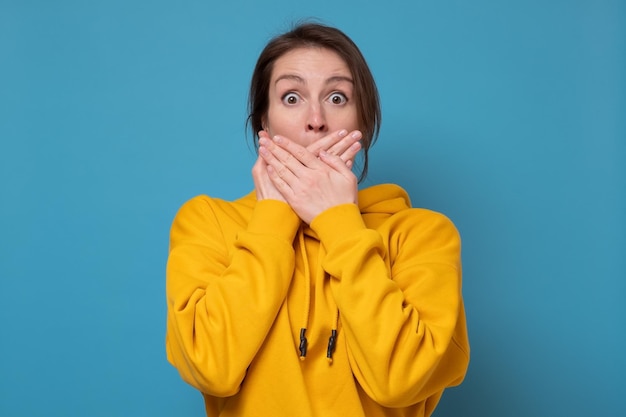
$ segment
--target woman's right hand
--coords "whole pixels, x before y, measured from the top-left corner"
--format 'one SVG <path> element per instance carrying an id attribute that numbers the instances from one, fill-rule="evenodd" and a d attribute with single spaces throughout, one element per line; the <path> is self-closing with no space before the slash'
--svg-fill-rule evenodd
<path id="1" fill-rule="evenodd" d="M 267 163 L 259 155 L 252 169 L 252 174 L 255 187 L 256 195 L 258 201 L 266 199 L 272 199 L 287 202 L 283 196 L 278 190 L 268 176 L 267 167 Z"/>
<path id="2" fill-rule="evenodd" d="M 344 128 L 343 130 L 333 132 L 330 134 L 316 141 L 307 147 L 307 150 L 319 157 L 319 151 L 325 151 L 329 154 L 339 156 L 346 164 L 351 169 L 356 156 L 361 149 L 360 143 L 359 142 L 362 137 L 362 133 L 358 129 L 348 133 Z"/>
<path id="3" fill-rule="evenodd" d="M 361 149 L 359 142 L 362 136 L 361 132 L 357 130 L 350 132 L 343 129 L 334 132 L 314 142 L 307 147 L 308 151 L 319 157 L 319 151 L 325 151 L 330 154 L 339 156 L 346 164 L 347 168 L 352 168 L 354 159 Z M 267 171 L 267 163 L 259 156 L 252 169 L 252 174 L 256 192 L 257 200 L 272 199 L 287 202 L 284 197 L 269 178 Z M 263 137 L 271 139 L 267 131 L 263 130 L 258 133 L 259 137 Z"/>

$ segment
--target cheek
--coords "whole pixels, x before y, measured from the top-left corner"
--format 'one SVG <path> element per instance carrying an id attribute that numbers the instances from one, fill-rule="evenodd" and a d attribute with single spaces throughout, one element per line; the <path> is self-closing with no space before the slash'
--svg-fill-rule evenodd
<path id="1" fill-rule="evenodd" d="M 289 116 L 285 112 L 275 108 L 274 109 L 270 108 L 267 116 L 265 129 L 266 128 L 271 135 L 280 134 L 289 137 L 295 132 L 298 124 L 298 119 L 296 114 L 292 112 Z"/>
<path id="2" fill-rule="evenodd" d="M 338 112 L 334 113 L 334 116 L 332 121 L 329 120 L 329 125 L 337 126 L 337 128 L 344 128 L 350 130 L 360 129 L 359 122 L 356 111 L 348 111 L 344 112 Z"/>

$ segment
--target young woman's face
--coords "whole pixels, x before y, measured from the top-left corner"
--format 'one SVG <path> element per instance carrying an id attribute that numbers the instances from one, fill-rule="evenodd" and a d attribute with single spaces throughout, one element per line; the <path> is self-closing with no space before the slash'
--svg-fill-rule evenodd
<path id="1" fill-rule="evenodd" d="M 305 147 L 331 132 L 342 129 L 349 131 L 359 129 L 356 103 L 354 95 L 354 85 L 350 70 L 342 58 L 333 51 L 323 48 L 312 47 L 295 49 L 283 55 L 275 61 L 270 82 L 269 95 L 269 108 L 263 124 L 264 129 L 272 136 L 281 135 Z"/>

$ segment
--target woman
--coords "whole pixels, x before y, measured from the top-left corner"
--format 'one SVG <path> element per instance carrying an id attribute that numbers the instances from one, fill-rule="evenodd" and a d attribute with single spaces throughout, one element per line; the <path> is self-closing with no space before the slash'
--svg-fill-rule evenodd
<path id="1" fill-rule="evenodd" d="M 460 383 L 466 372 L 469 350 L 461 291 L 460 237 L 452 223 L 439 213 L 411 208 L 406 192 L 396 185 L 380 185 L 358 191 L 358 179 L 352 170 L 357 153 L 362 153 L 361 179 L 367 171 L 367 151 L 379 132 L 380 114 L 377 90 L 369 68 L 355 44 L 338 29 L 316 24 L 304 24 L 270 41 L 259 57 L 251 82 L 249 123 L 257 136 L 259 157 L 252 169 L 255 191 L 233 202 L 200 195 L 182 206 L 172 225 L 167 274 L 167 356 L 184 380 L 204 394 L 207 416 L 430 416 L 446 387 Z"/>

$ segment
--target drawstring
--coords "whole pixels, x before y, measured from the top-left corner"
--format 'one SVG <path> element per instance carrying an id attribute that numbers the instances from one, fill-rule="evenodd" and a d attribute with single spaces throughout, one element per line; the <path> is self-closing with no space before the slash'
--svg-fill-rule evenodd
<path id="1" fill-rule="evenodd" d="M 304 360 L 306 356 L 308 342 L 305 335 L 307 330 L 310 310 L 310 274 L 308 260 L 306 254 L 304 237 L 304 233 L 302 227 L 298 233 L 304 267 L 305 285 L 305 308 L 303 320 L 304 326 L 300 331 L 300 343 L 299 347 L 300 355 L 300 360 Z"/>
<path id="2" fill-rule="evenodd" d="M 337 330 L 333 329 L 331 332 L 331 337 L 330 335 L 327 350 L 327 359 L 330 364 L 333 360 L 332 355 L 334 351 L 336 346 L 336 342 Z"/>
<path id="3" fill-rule="evenodd" d="M 305 301 L 305 306 L 303 318 L 303 322 L 304 326 L 300 329 L 300 342 L 299 346 L 300 360 L 304 361 L 307 353 L 308 341 L 306 337 L 306 333 L 309 321 L 310 307 L 311 299 L 310 295 L 311 285 L 311 275 L 305 247 L 305 234 L 303 229 L 301 228 L 298 234 L 298 241 L 300 246 L 304 269 Z M 328 341 L 327 350 L 327 360 L 331 365 L 333 361 L 332 357 L 336 348 L 337 336 L 337 331 L 339 319 L 339 311 L 336 305 L 334 305 L 335 311 L 334 321 L 331 328 L 331 334 Z M 321 256 L 318 256 L 318 270 L 322 270 L 321 261 Z"/>
<path id="4" fill-rule="evenodd" d="M 306 331 L 306 328 L 301 328 L 300 333 L 300 343 L 299 347 L 300 353 L 300 360 L 304 360 L 306 356 L 307 350 L 307 344 L 308 342 L 305 335 Z"/>
<path id="5" fill-rule="evenodd" d="M 332 356 L 335 350 L 336 346 L 337 336 L 337 332 L 339 317 L 339 310 L 335 305 L 335 316 L 334 321 L 331 332 L 331 336 L 329 338 L 327 349 L 327 360 L 331 365 L 333 361 Z"/>

